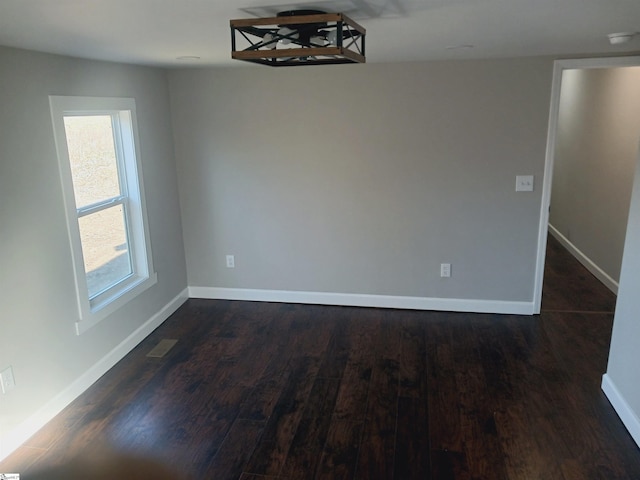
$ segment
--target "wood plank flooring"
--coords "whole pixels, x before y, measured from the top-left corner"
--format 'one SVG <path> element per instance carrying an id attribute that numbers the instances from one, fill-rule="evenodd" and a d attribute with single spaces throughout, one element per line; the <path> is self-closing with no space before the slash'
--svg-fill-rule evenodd
<path id="1" fill-rule="evenodd" d="M 554 237 L 548 236 L 544 277 L 542 311 L 579 312 L 592 312 L 613 313 L 615 308 L 616 296 L 609 290 L 571 255 L 567 251 Z"/>
<path id="2" fill-rule="evenodd" d="M 559 249 L 550 254 L 542 315 L 536 317 L 391 310 L 192 299 L 108 373 L 0 466 L 0 471 L 21 472 L 24 478 L 46 465 L 56 464 L 106 443 L 124 451 L 151 456 L 181 472 L 184 478 L 225 480 L 328 479 L 509 479 L 513 480 L 640 479 L 640 452 L 600 389 L 601 375 L 605 372 L 615 299 L 600 283 L 584 275 L 584 269 Z M 145 356 L 163 337 L 179 340 L 163 359 Z M 550 241 L 550 251 L 558 246 Z"/>

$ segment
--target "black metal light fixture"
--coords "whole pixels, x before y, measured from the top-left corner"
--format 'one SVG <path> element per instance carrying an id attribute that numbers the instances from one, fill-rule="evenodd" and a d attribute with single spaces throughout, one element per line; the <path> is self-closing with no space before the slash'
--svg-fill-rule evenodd
<path id="1" fill-rule="evenodd" d="M 291 66 L 354 63 L 365 63 L 365 42 L 366 30 L 361 26 L 342 13 L 328 13 L 318 10 L 301 9 L 279 12 L 276 17 L 230 20 L 232 43 L 232 58 L 272 66 Z"/>

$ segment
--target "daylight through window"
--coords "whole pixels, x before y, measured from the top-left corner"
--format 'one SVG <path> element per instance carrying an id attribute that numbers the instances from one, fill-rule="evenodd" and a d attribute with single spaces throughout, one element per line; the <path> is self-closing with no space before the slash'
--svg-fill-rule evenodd
<path id="1" fill-rule="evenodd" d="M 120 174 L 123 168 L 119 167 L 113 125 L 115 119 L 111 116 L 97 115 L 95 116 L 65 116 L 64 120 L 68 151 L 73 183 L 76 209 L 78 218 L 88 293 L 90 299 L 126 278 L 133 273 L 132 268 L 126 224 L 126 194 L 121 187 Z"/>

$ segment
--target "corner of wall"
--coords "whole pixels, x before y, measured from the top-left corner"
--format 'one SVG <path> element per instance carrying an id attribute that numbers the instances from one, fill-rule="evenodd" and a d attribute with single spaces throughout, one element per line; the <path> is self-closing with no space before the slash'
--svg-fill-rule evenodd
<path id="1" fill-rule="evenodd" d="M 0 462 L 17 449 L 86 390 L 158 327 L 188 299 L 188 291 L 186 288 L 106 355 L 46 404 L 17 427 L 8 432 L 0 432 Z"/>

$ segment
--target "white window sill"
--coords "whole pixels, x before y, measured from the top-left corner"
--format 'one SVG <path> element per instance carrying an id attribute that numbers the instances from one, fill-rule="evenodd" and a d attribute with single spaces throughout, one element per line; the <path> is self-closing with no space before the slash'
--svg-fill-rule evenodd
<path id="1" fill-rule="evenodd" d="M 77 336 L 82 334 L 119 309 L 157 283 L 157 273 L 153 272 L 147 277 L 138 279 L 137 281 L 132 282 L 124 289 L 117 291 L 111 296 L 103 299 L 101 303 L 97 305 L 92 305 L 87 301 L 81 308 L 82 312 L 82 316 L 81 320 L 75 323 Z"/>

